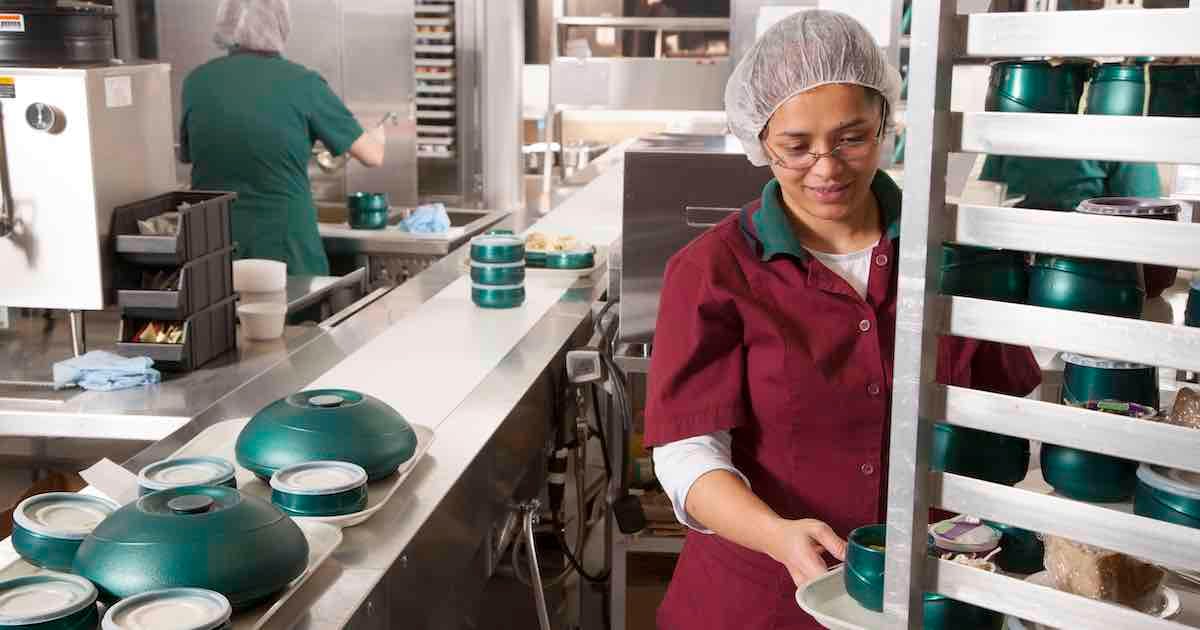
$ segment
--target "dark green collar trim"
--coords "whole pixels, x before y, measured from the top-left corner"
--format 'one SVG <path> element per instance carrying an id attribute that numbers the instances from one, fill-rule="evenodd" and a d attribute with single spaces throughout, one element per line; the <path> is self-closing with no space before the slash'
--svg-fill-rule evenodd
<path id="1" fill-rule="evenodd" d="M 777 179 L 772 179 L 763 187 L 761 207 L 753 216 L 755 231 L 762 248 L 761 260 L 766 261 L 777 255 L 788 255 L 805 260 L 810 255 L 801 245 L 792 228 L 787 212 L 782 203 L 780 185 Z M 883 213 L 886 227 L 885 234 L 890 241 L 899 237 L 902 194 L 900 189 L 890 176 L 880 169 L 873 178 L 871 189 Z"/>

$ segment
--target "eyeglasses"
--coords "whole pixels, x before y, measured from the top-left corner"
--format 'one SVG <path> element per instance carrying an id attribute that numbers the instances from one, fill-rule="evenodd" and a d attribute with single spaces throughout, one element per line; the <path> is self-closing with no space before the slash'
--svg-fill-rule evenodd
<path id="1" fill-rule="evenodd" d="M 882 117 L 878 130 L 873 138 L 867 139 L 851 139 L 841 141 L 829 151 L 822 153 L 799 150 L 780 152 L 764 140 L 763 144 L 772 159 L 772 165 L 790 170 L 803 171 L 811 170 L 822 158 L 836 158 L 845 163 L 855 162 L 867 157 L 883 138 L 887 116 L 886 101 L 883 106 Z"/>

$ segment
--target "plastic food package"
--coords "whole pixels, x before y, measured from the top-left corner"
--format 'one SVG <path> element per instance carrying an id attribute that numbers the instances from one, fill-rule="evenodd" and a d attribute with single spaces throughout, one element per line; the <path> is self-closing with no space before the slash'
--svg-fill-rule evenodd
<path id="1" fill-rule="evenodd" d="M 1055 587 L 1059 590 L 1093 599 L 1121 604 L 1144 612 L 1153 611 L 1161 604 L 1159 592 L 1167 572 L 1157 567 L 1125 555 L 1053 536 L 1047 535 L 1045 539 L 1045 566 Z"/>
<path id="2" fill-rule="evenodd" d="M 145 220 L 139 220 L 138 225 L 139 233 L 144 236 L 172 236 L 178 234 L 180 213 L 176 212 L 167 212 Z"/>
<path id="3" fill-rule="evenodd" d="M 526 251 L 543 252 L 566 252 L 582 250 L 588 248 L 587 244 L 570 235 L 558 236 L 547 235 L 539 232 L 532 232 L 526 236 Z"/>
<path id="4" fill-rule="evenodd" d="M 1167 423 L 1196 429 L 1200 429 L 1200 393 L 1188 388 L 1180 388 L 1171 411 L 1167 419 Z"/>

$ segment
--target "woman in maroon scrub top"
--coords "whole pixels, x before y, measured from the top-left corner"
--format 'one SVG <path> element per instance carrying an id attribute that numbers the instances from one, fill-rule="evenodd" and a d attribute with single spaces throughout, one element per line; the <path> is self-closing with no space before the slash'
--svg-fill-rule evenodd
<path id="1" fill-rule="evenodd" d="M 649 378 L 645 433 L 661 477 L 694 476 L 678 494 L 667 489 L 690 531 L 657 621 L 661 629 L 805 629 L 821 627 L 795 604 L 797 585 L 828 570 L 825 557 L 843 559 L 846 534 L 855 527 L 884 521 L 897 285 L 897 265 L 901 191 L 878 167 L 880 148 L 901 83 L 866 30 L 850 17 L 812 9 L 792 16 L 767 31 L 740 63 L 729 82 L 725 98 L 729 123 L 754 164 L 771 168 L 774 176 L 761 197 L 678 252 L 667 268 Z M 947 337 L 940 346 L 940 381 L 1024 397 L 1040 383 L 1039 368 L 1028 349 Z"/>

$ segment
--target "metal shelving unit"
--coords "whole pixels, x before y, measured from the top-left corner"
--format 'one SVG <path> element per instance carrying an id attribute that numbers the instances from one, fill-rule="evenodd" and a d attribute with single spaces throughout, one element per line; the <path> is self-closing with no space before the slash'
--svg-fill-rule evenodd
<path id="1" fill-rule="evenodd" d="M 416 29 L 414 51 L 415 76 L 417 80 L 416 115 L 418 121 L 417 158 L 424 160 L 450 160 L 455 158 L 454 126 L 458 116 L 456 96 L 456 68 L 455 5 L 453 0 L 417 0 L 414 6 L 415 13 L 414 24 Z"/>
<path id="2" fill-rule="evenodd" d="M 1200 10 L 1141 10 L 957 15 L 953 0 L 914 0 L 904 205 L 891 444 L 885 608 L 888 628 L 921 628 L 922 593 L 926 590 L 1054 627 L 1081 629 L 1181 629 L 1187 626 L 926 556 L 927 508 L 935 506 L 1107 548 L 1179 569 L 1200 570 L 1200 530 L 1159 522 L 1118 510 L 928 470 L 934 420 L 1200 472 L 1200 432 L 1051 404 L 935 384 L 937 337 L 946 334 L 1074 352 L 1195 371 L 1200 368 L 1200 329 L 981 300 L 938 296 L 939 250 L 944 240 L 998 248 L 1200 268 L 1200 225 L 1136 220 L 944 203 L 948 153 L 957 152 L 1149 162 L 1200 163 L 1200 119 L 984 113 L 956 114 L 949 111 L 953 64 L 959 57 L 1023 57 L 1200 56 Z"/>

